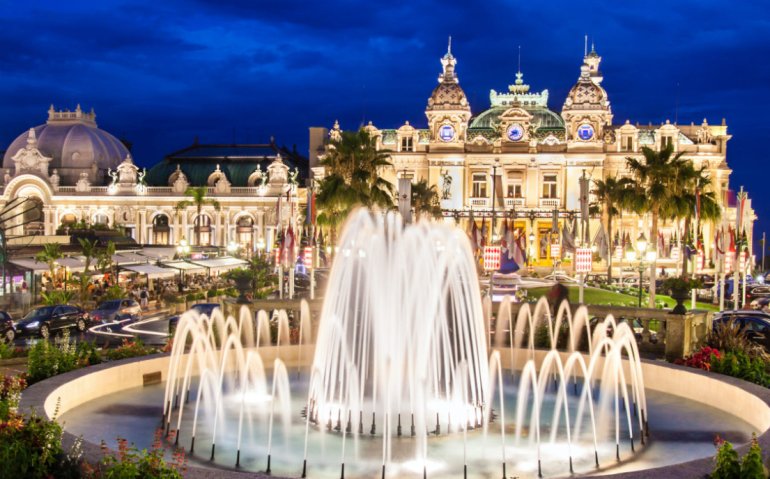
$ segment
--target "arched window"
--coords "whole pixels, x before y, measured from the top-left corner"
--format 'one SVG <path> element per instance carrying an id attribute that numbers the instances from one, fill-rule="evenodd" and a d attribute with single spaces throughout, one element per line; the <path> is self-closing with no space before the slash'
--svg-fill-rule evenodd
<path id="1" fill-rule="evenodd" d="M 242 250 L 251 252 L 253 249 L 253 234 L 254 228 L 253 219 L 247 216 L 243 216 L 238 219 L 236 225 L 236 234 L 237 240 Z"/>
<path id="2" fill-rule="evenodd" d="M 44 234 L 44 226 L 43 203 L 41 199 L 37 197 L 30 197 L 21 204 L 22 212 L 22 223 L 24 227 L 24 234 L 29 235 L 40 235 Z"/>
<path id="3" fill-rule="evenodd" d="M 104 213 L 99 213 L 95 214 L 93 218 L 93 223 L 94 225 L 109 226 L 109 217 Z"/>
<path id="4" fill-rule="evenodd" d="M 169 217 L 164 214 L 160 214 L 155 216 L 153 220 L 153 244 L 169 245 L 170 236 Z"/>
<path id="5" fill-rule="evenodd" d="M 194 228 L 196 241 L 199 246 L 209 246 L 211 243 L 211 220 L 209 216 L 203 214 L 196 217 L 194 221 Z"/>

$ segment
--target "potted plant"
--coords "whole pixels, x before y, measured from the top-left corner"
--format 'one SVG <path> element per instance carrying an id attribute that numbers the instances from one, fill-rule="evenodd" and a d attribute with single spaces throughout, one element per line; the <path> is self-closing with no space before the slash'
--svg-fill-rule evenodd
<path id="1" fill-rule="evenodd" d="M 700 287 L 700 281 L 683 276 L 685 277 L 674 277 L 666 279 L 663 283 L 662 289 L 669 292 L 671 297 L 677 302 L 676 306 L 672 310 L 672 314 L 685 314 L 687 310 L 683 303 L 690 295 L 690 291 L 694 288 Z"/>
<path id="2" fill-rule="evenodd" d="M 252 291 L 252 284 L 254 277 L 254 273 L 251 269 L 243 268 L 236 268 L 227 272 L 223 275 L 226 279 L 231 280 L 235 283 L 236 288 L 240 294 L 238 297 L 236 302 L 240 304 L 247 304 L 251 302 L 246 296 L 247 293 Z"/>

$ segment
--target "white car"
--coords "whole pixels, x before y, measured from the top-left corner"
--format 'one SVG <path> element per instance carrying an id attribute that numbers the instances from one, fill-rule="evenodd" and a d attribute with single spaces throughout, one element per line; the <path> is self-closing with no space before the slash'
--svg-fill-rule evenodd
<path id="1" fill-rule="evenodd" d="M 577 285 L 580 284 L 580 281 L 576 279 L 565 274 L 555 273 L 557 274 L 549 274 L 542 279 L 549 281 L 553 281 L 561 283 L 573 284 Z"/>

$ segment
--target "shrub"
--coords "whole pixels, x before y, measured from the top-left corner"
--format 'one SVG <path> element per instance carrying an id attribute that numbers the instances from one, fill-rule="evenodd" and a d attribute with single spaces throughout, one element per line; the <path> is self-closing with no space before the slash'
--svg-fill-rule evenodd
<path id="1" fill-rule="evenodd" d="M 155 349 L 149 347 L 143 344 L 142 340 L 136 339 L 137 340 L 129 339 L 124 339 L 122 344 L 117 348 L 108 351 L 107 355 L 110 360 L 116 360 L 130 358 L 147 355 L 155 352 Z"/>
<path id="2" fill-rule="evenodd" d="M 79 368 L 100 363 L 101 358 L 95 345 L 89 342 L 71 343 L 68 331 L 66 329 L 60 338 L 55 338 L 53 343 L 43 340 L 38 340 L 28 351 L 28 377 L 30 384 L 53 376 Z"/>
<path id="3" fill-rule="evenodd" d="M 129 445 L 127 440 L 123 438 L 118 438 L 118 448 L 117 455 L 110 454 L 107 450 L 106 444 L 102 443 L 102 449 L 105 455 L 101 463 L 103 467 L 103 476 L 107 479 L 140 478 L 175 479 L 181 479 L 186 469 L 186 458 L 183 450 L 179 449 L 173 453 L 174 462 L 170 464 L 165 461 L 164 457 L 166 452 L 162 446 L 161 438 L 163 433 L 161 429 L 155 432 L 155 438 L 151 450 L 145 450 L 139 451 L 133 444 Z"/>
<path id="4" fill-rule="evenodd" d="M 71 291 L 67 291 L 56 290 L 48 292 L 41 292 L 42 301 L 44 305 L 50 306 L 69 303 L 73 298 L 75 294 Z"/>
<path id="5" fill-rule="evenodd" d="M 13 413 L 7 419 L 0 421 L 0 477 L 9 478 L 45 478 L 50 477 L 63 453 L 61 442 L 62 428 L 55 420 L 48 420 L 33 413 L 26 418 Z"/>
<path id="6" fill-rule="evenodd" d="M 712 357 L 718 360 L 722 357 L 721 353 L 717 349 L 707 346 L 703 346 L 702 348 L 689 357 L 676 360 L 675 363 L 707 371 L 711 370 L 711 365 Z"/>
<path id="7" fill-rule="evenodd" d="M 731 443 L 726 441 L 722 441 L 718 439 L 718 448 L 715 460 L 715 468 L 711 475 L 711 479 L 739 479 L 741 476 L 741 471 L 738 454 L 733 448 Z"/>
<path id="8" fill-rule="evenodd" d="M 768 374 L 765 361 L 760 358 L 753 358 L 747 353 L 743 351 L 725 351 L 720 358 L 712 355 L 710 362 L 712 371 L 742 379 L 770 388 L 770 374 Z"/>
<path id="9" fill-rule="evenodd" d="M 16 414 L 21 396 L 21 392 L 26 386 L 26 380 L 24 376 L 3 376 L 0 380 L 0 420 L 6 420 L 12 415 Z"/>
<path id="10" fill-rule="evenodd" d="M 22 347 L 18 347 L 3 341 L 0 341 L 0 359 L 6 359 L 25 356 L 27 354 Z"/>
<path id="11" fill-rule="evenodd" d="M 767 476 L 762 459 L 762 452 L 757 440 L 756 434 L 753 434 L 750 448 L 746 455 L 743 457 L 741 465 L 741 479 L 765 479 Z"/>
<path id="12" fill-rule="evenodd" d="M 743 352 L 754 358 L 767 359 L 767 355 L 761 345 L 756 344 L 748 339 L 744 332 L 736 321 L 719 322 L 710 334 L 707 342 L 712 347 L 727 352 Z"/>

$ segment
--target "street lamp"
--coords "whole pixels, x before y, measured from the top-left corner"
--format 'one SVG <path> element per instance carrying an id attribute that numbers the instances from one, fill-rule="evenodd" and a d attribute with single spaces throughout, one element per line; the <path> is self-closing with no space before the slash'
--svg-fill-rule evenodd
<path id="1" fill-rule="evenodd" d="M 186 239 L 182 237 L 177 246 L 177 252 L 181 258 L 182 257 L 183 257 L 190 253 L 191 249 L 189 244 Z"/>
<path id="2" fill-rule="evenodd" d="M 234 241 L 230 241 L 227 246 L 227 252 L 232 256 L 236 256 L 238 251 L 240 247 L 240 245 Z"/>
<path id="3" fill-rule="evenodd" d="M 528 262 L 530 266 L 532 263 L 532 258 L 534 251 L 534 244 L 535 236 L 534 232 L 530 232 L 529 237 L 528 235 L 529 243 L 529 249 Z"/>
<path id="4" fill-rule="evenodd" d="M 656 258 L 656 253 L 655 249 L 648 250 L 649 245 L 646 238 L 642 232 L 635 242 L 636 250 L 629 248 L 625 254 L 627 262 L 630 264 L 639 259 L 638 269 L 639 273 L 638 298 L 638 307 L 641 308 L 642 302 L 643 274 L 647 266 L 652 264 Z"/>

